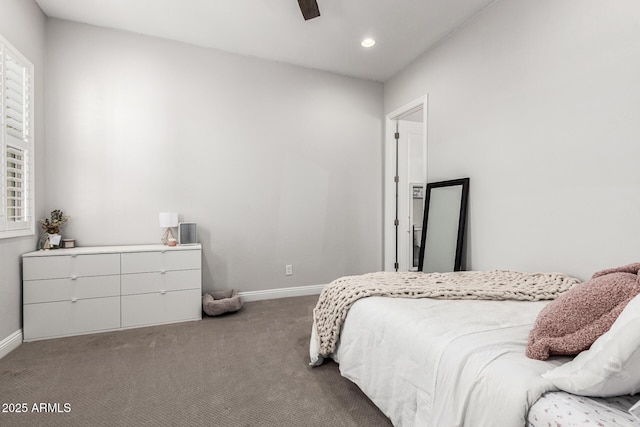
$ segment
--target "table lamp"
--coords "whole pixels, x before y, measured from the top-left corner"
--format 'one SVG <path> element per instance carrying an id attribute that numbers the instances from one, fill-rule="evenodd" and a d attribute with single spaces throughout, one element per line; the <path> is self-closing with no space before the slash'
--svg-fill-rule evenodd
<path id="1" fill-rule="evenodd" d="M 173 233 L 172 228 L 178 226 L 178 213 L 172 212 L 161 212 L 159 215 L 159 222 L 161 227 L 166 229 L 163 235 L 161 240 L 163 244 L 171 246 L 175 246 L 176 242 L 175 236 Z"/>

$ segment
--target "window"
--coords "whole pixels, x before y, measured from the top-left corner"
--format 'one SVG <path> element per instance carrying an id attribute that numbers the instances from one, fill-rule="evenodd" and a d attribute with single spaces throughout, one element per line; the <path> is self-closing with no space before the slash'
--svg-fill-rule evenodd
<path id="1" fill-rule="evenodd" d="M 0 121 L 0 153 L 2 181 L 0 185 L 1 194 L 0 207 L 0 238 L 30 235 L 34 233 L 34 215 L 33 172 L 34 168 L 33 147 L 33 65 L 4 39 L 0 36 Z"/>

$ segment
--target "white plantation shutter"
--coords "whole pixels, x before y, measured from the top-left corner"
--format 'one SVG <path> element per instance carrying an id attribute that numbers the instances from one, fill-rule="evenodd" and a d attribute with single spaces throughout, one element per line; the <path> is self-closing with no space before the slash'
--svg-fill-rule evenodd
<path id="1" fill-rule="evenodd" d="M 11 222 L 24 221 L 25 217 L 25 210 L 26 204 L 24 203 L 26 194 L 25 189 L 25 173 L 26 169 L 25 160 L 25 153 L 21 150 L 11 147 L 7 147 L 7 170 L 7 184 L 6 189 L 7 193 L 6 197 L 7 201 L 7 220 Z"/>
<path id="2" fill-rule="evenodd" d="M 5 108 L 6 130 L 9 135 L 24 140 L 27 136 L 26 128 L 29 102 L 26 67 L 18 63 L 17 59 L 14 58 L 8 53 L 5 60 Z"/>
<path id="3" fill-rule="evenodd" d="M 7 42 L 4 38 L 0 37 L 0 106 L 1 140 L 0 151 L 2 163 L 1 170 L 3 179 L 0 187 L 2 194 L 0 217 L 0 238 L 34 234 L 33 185 L 33 103 L 33 65 Z"/>

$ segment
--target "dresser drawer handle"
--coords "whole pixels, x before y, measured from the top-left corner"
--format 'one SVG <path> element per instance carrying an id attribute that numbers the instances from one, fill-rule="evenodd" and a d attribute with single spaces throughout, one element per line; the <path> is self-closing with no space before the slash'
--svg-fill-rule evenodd
<path id="1" fill-rule="evenodd" d="M 71 257 L 74 258 L 78 255 L 76 254 L 71 254 Z"/>
<path id="2" fill-rule="evenodd" d="M 161 295 L 165 295 L 166 293 L 166 291 L 165 290 L 161 290 L 160 293 Z"/>
<path id="3" fill-rule="evenodd" d="M 166 274 L 166 270 L 162 270 L 161 269 L 160 274 Z"/>
<path id="4" fill-rule="evenodd" d="M 72 277 L 71 275 L 71 280 L 77 280 L 78 278 L 78 276 L 77 275 L 73 275 Z"/>
<path id="5" fill-rule="evenodd" d="M 73 303 L 77 302 L 77 298 L 76 297 L 72 297 L 74 298 L 71 298 L 71 302 Z"/>

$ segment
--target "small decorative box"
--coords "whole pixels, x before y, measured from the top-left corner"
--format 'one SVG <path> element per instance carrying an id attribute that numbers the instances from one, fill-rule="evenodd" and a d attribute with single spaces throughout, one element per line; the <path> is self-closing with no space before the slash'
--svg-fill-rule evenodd
<path id="1" fill-rule="evenodd" d="M 63 248 L 74 248 L 75 246 L 75 239 L 62 239 L 60 247 Z"/>

